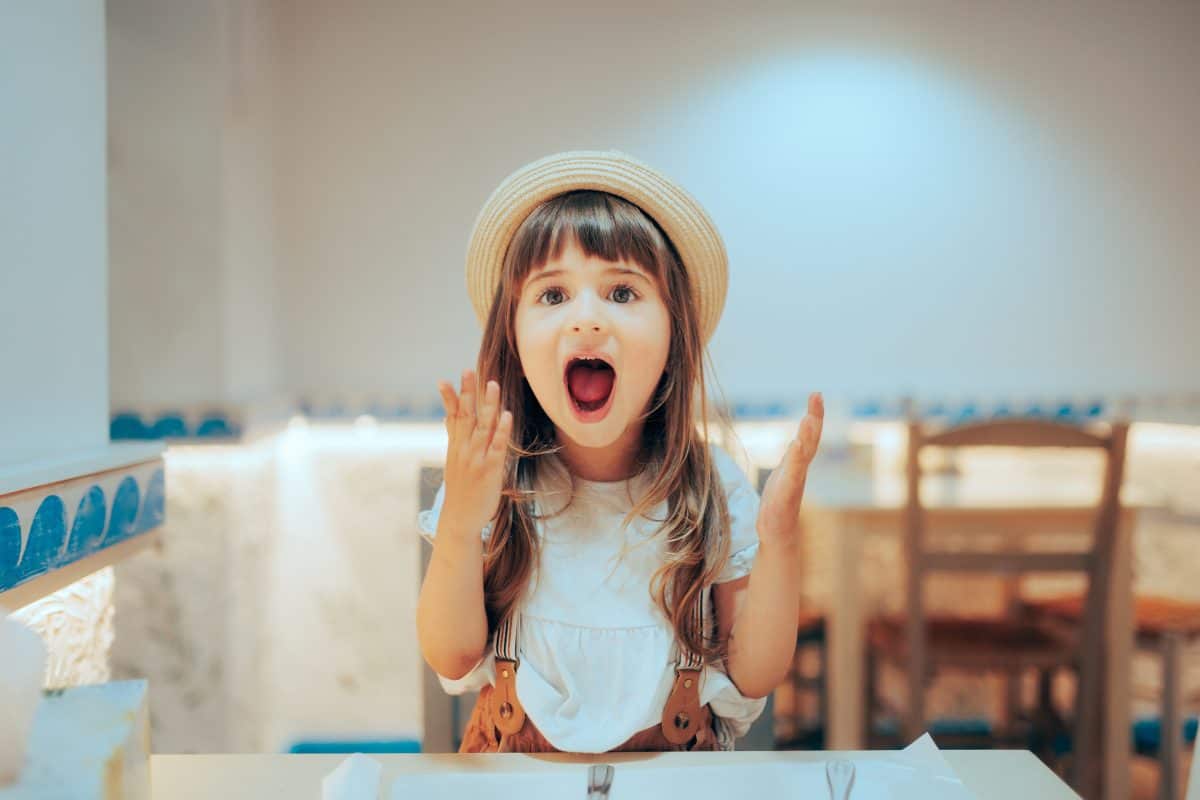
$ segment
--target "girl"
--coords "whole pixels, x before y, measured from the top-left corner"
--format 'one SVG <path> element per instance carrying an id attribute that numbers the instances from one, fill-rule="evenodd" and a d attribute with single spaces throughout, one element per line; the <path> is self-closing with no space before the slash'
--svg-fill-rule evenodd
<path id="1" fill-rule="evenodd" d="M 798 514 L 807 469 L 818 447 L 823 411 L 820 395 L 812 395 L 798 433 L 759 497 L 727 453 L 709 445 L 704 353 L 723 306 L 727 271 L 724 245 L 707 215 L 693 199 L 659 173 L 619 153 L 587 153 L 554 155 L 520 169 L 501 184 L 480 213 L 468 250 L 467 286 L 484 331 L 476 372 L 464 371 L 459 390 L 440 382 L 449 439 L 444 479 L 433 508 L 419 514 L 420 529 L 435 547 L 420 593 L 417 623 L 422 654 L 450 694 L 481 689 L 460 752 L 732 749 L 733 738 L 745 733 L 792 662 L 799 611 Z"/>

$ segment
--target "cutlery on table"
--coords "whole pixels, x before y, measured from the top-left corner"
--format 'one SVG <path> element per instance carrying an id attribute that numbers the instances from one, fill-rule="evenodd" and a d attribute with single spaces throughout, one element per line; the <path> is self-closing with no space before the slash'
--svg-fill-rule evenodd
<path id="1" fill-rule="evenodd" d="M 830 800 L 849 800 L 855 776 L 855 768 L 852 762 L 842 759 L 834 759 L 826 762 L 826 775 L 830 793 Z"/>
<path id="2" fill-rule="evenodd" d="M 589 767 L 587 800 L 606 800 L 613 781 L 614 766 L 606 764 L 596 764 Z"/>

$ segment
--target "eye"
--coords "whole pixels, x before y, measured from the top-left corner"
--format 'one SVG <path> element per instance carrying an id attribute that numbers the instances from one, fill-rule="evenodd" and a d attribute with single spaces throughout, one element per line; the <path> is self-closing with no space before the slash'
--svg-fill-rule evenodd
<path id="1" fill-rule="evenodd" d="M 548 287 L 538 295 L 536 302 L 541 303 L 548 297 L 558 297 L 559 299 L 555 302 L 544 303 L 550 305 L 556 305 L 562 301 L 563 291 L 558 287 Z"/>
<path id="2" fill-rule="evenodd" d="M 634 289 L 627 285 L 617 285 L 612 291 L 610 295 L 614 301 L 621 304 L 625 304 L 637 299 L 638 295 Z M 623 300 L 618 298 L 626 296 L 629 298 Z"/>

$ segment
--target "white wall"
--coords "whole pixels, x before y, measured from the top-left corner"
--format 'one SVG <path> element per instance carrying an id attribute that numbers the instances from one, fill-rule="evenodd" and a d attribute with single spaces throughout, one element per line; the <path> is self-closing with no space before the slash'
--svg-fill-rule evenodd
<path id="1" fill-rule="evenodd" d="M 268 0 L 226 0 L 221 8 L 224 73 L 226 84 L 222 136 L 223 319 L 224 399 L 236 402 L 250 402 L 273 396 L 283 385 L 283 360 L 279 335 L 276 236 L 274 131 L 277 101 L 278 26 Z"/>
<path id="2" fill-rule="evenodd" d="M 274 30 L 265 2 L 158 0 L 109 0 L 111 141 L 110 192 L 112 231 L 112 401 L 114 408 L 204 404 L 238 403 L 270 396 L 281 384 L 276 302 L 271 135 L 274 88 Z"/>
<path id="3" fill-rule="evenodd" d="M 211 4 L 174 1 L 108 0 L 110 150 L 111 400 L 114 408 L 149 400 L 169 404 L 211 400 L 222 386 L 221 264 L 221 82 L 216 13 Z"/>
<path id="4" fill-rule="evenodd" d="M 0 10 L 0 159 L 0 465 L 12 465 L 98 447 L 108 442 L 108 370 L 106 280 L 107 243 L 105 181 L 105 50 L 103 2 L 94 0 L 72 3 L 6 4 Z"/>
<path id="5" fill-rule="evenodd" d="M 505 174 L 533 158 L 565 148 L 624 148 L 677 177 L 713 214 L 731 251 L 732 279 L 727 309 L 712 349 L 724 388 L 731 397 L 789 397 L 814 387 L 837 392 L 1038 393 L 1180 390 L 1200 385 L 1200 365 L 1185 342 L 1200 340 L 1197 213 L 1200 209 L 1200 107 L 1194 89 L 1200 66 L 1200 5 L 914 3 L 862 17 L 814 10 L 815 4 L 761 3 L 743 12 L 674 1 L 571 9 L 541 0 L 500 8 L 472 4 L 280 4 L 286 59 L 280 135 L 281 268 L 287 379 L 297 391 L 399 391 L 434 396 L 434 382 L 471 364 L 480 336 L 464 294 L 465 237 L 483 200 Z"/>

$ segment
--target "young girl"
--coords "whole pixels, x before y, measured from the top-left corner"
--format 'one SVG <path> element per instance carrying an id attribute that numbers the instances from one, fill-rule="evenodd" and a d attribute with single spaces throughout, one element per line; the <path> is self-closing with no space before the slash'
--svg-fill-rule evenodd
<path id="1" fill-rule="evenodd" d="M 420 594 L 417 621 L 422 654 L 450 694 L 481 689 L 460 751 L 731 750 L 734 737 L 745 733 L 792 662 L 799 609 L 798 514 L 806 473 L 818 446 L 823 410 L 819 394 L 809 398 L 808 413 L 760 499 L 730 456 L 708 443 L 708 408 L 703 356 L 724 304 L 727 256 L 717 231 L 699 204 L 661 174 L 619 153 L 561 153 L 523 167 L 503 182 L 481 211 L 467 252 L 467 289 L 485 329 L 476 372 L 464 371 L 459 390 L 440 382 L 449 439 L 444 478 L 433 508 L 420 514 L 420 530 L 435 546 Z"/>

